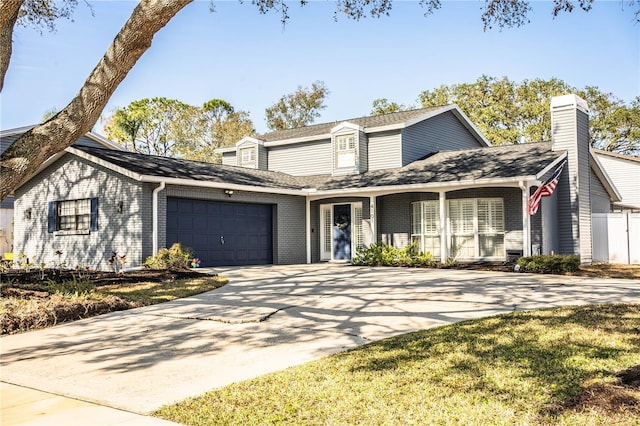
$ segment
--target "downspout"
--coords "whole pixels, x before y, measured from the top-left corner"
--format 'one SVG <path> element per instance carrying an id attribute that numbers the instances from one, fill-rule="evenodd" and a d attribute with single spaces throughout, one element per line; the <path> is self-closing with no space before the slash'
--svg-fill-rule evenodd
<path id="1" fill-rule="evenodd" d="M 307 264 L 310 264 L 312 260 L 311 257 L 311 234 L 310 227 L 311 229 L 310 214 L 310 200 L 308 195 L 306 198 L 306 210 L 305 214 L 306 228 L 306 258 Z"/>
<path id="2" fill-rule="evenodd" d="M 161 181 L 159 186 L 154 189 L 152 195 L 152 227 L 153 225 L 152 234 L 152 254 L 155 255 L 157 254 L 159 249 L 158 244 L 159 235 L 158 228 L 158 193 L 165 189 L 165 182 Z"/>
<path id="3" fill-rule="evenodd" d="M 531 234 L 530 217 L 528 213 L 529 195 L 529 186 L 528 182 L 522 181 L 518 182 L 520 188 L 522 191 L 522 205 L 523 213 L 522 211 L 523 229 L 523 256 L 526 257 L 531 255 Z"/>

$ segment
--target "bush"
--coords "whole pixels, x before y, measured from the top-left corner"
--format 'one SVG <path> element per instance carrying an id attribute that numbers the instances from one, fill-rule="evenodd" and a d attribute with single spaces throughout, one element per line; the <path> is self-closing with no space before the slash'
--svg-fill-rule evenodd
<path id="1" fill-rule="evenodd" d="M 145 268 L 158 270 L 162 269 L 175 270 L 180 270 L 189 269 L 189 265 L 193 258 L 193 250 L 190 248 L 184 247 L 179 243 L 175 243 L 169 248 L 161 248 L 156 255 L 148 257 L 144 263 Z"/>
<path id="2" fill-rule="evenodd" d="M 358 249 L 355 256 L 352 260 L 352 264 L 362 266 L 432 266 L 436 263 L 433 257 L 430 253 L 417 253 L 415 244 L 411 244 L 402 249 L 397 249 L 387 244 L 378 242 L 368 247 Z"/>
<path id="3" fill-rule="evenodd" d="M 47 285 L 47 289 L 50 293 L 78 297 L 86 297 L 95 291 L 95 285 L 87 279 L 78 280 L 74 274 L 72 280 L 64 280 L 61 282 L 57 282 L 52 280 L 48 280 Z"/>
<path id="4" fill-rule="evenodd" d="M 580 260 L 579 256 L 571 255 L 534 255 L 536 256 L 523 257 L 517 260 L 521 270 L 521 271 L 543 273 L 556 273 L 574 272 L 578 270 L 580 265 Z"/>

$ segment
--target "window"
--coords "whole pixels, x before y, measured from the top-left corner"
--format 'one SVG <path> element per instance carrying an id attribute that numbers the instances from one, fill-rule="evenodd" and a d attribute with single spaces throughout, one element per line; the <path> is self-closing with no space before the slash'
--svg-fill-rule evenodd
<path id="1" fill-rule="evenodd" d="M 59 231 L 63 233 L 70 232 L 97 230 L 97 197 L 77 200 L 53 201 L 49 203 L 48 216 L 48 230 L 50 233 Z"/>
<path id="2" fill-rule="evenodd" d="M 504 209 L 503 200 L 498 198 L 489 198 L 485 199 L 458 199 L 448 200 L 448 217 L 449 255 L 454 258 L 464 259 L 485 258 L 504 258 L 505 254 L 504 235 Z M 423 253 L 429 252 L 435 257 L 441 257 L 441 237 L 439 200 L 416 202 L 412 204 L 411 229 L 412 242 L 416 244 L 418 250 Z"/>
<path id="3" fill-rule="evenodd" d="M 479 253 L 480 257 L 498 257 L 504 255 L 504 222 L 503 203 L 501 199 L 478 199 L 478 227 Z"/>
<path id="4" fill-rule="evenodd" d="M 439 201 L 420 201 L 412 204 L 412 243 L 415 243 L 420 253 L 430 253 L 435 257 L 441 257 L 440 230 Z"/>
<path id="5" fill-rule="evenodd" d="M 338 168 L 354 167 L 356 164 L 356 139 L 355 134 L 349 134 L 347 135 L 343 135 L 335 136 L 335 167 Z"/>
<path id="6" fill-rule="evenodd" d="M 243 148 L 239 150 L 240 164 L 243 167 L 247 167 L 256 168 L 256 150 L 253 146 L 249 148 Z"/>
<path id="7" fill-rule="evenodd" d="M 462 199 L 460 200 L 449 200 L 449 216 L 451 236 L 450 254 L 454 257 L 463 258 L 471 258 L 475 257 L 475 243 L 474 220 L 474 199 Z"/>
<path id="8" fill-rule="evenodd" d="M 504 208 L 502 199 L 461 199 L 457 200 L 449 200 L 449 223 L 451 239 L 451 256 L 461 258 L 477 258 L 504 257 Z"/>

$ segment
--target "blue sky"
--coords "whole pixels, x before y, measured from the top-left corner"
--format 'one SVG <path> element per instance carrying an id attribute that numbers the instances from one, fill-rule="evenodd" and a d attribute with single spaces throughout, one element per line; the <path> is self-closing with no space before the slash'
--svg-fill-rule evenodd
<path id="1" fill-rule="evenodd" d="M 532 1 L 531 23 L 521 28 L 483 31 L 480 17 L 483 1 L 444 1 L 441 9 L 426 18 L 417 2 L 395 0 L 390 17 L 368 18 L 356 22 L 340 15 L 334 22 L 335 3 L 331 1 L 312 1 L 303 8 L 291 2 L 289 11 L 290 19 L 284 29 L 276 12 L 261 16 L 249 0 L 242 3 L 234 1 L 215 2 L 215 13 L 209 13 L 209 1 L 197 1 L 184 9 L 157 34 L 150 50 L 146 52 L 113 95 L 102 116 L 108 117 L 115 108 L 146 97 L 166 97 L 197 105 L 213 98 L 221 98 L 231 103 L 236 109 L 248 111 L 258 132 L 267 131 L 263 112 L 282 96 L 321 79 L 331 91 L 318 123 L 368 115 L 376 98 L 384 98 L 404 104 L 416 104 L 420 92 L 443 85 L 475 81 L 482 74 L 514 80 L 557 77 L 576 87 L 595 86 L 628 102 L 640 94 L 640 25 L 633 23 L 633 10 L 620 0 L 596 1 L 591 12 L 576 11 L 552 19 L 550 1 Z M 94 11 L 94 17 L 81 1 L 72 21 L 59 21 L 57 31 L 53 33 L 18 27 L 14 34 L 13 55 L 0 100 L 0 129 L 6 129 L 37 123 L 50 108 L 62 109 L 72 99 L 136 5 L 133 1 L 89 1 Z M 103 131 L 99 122 L 94 130 Z"/>

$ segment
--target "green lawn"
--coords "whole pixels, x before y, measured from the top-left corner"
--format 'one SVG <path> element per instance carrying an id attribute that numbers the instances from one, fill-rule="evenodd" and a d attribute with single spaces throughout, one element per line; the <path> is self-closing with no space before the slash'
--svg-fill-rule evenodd
<path id="1" fill-rule="evenodd" d="M 387 339 L 303 365 L 236 384 L 158 410 L 154 415 L 188 425 L 264 424 L 361 425 L 459 424 L 464 425 L 640 425 L 640 391 L 638 383 L 626 385 L 615 374 L 640 364 L 640 304 L 574 307 L 515 313 L 460 323 Z"/>
<path id="2" fill-rule="evenodd" d="M 122 285 L 109 285 L 98 287 L 95 292 L 105 296 L 109 295 L 116 296 L 136 306 L 144 306 L 171 301 L 177 299 L 183 298 L 213 290 L 226 284 L 228 279 L 218 276 L 211 276 L 203 275 L 202 278 L 194 278 L 171 281 L 155 282 L 146 282 L 134 284 Z"/>

